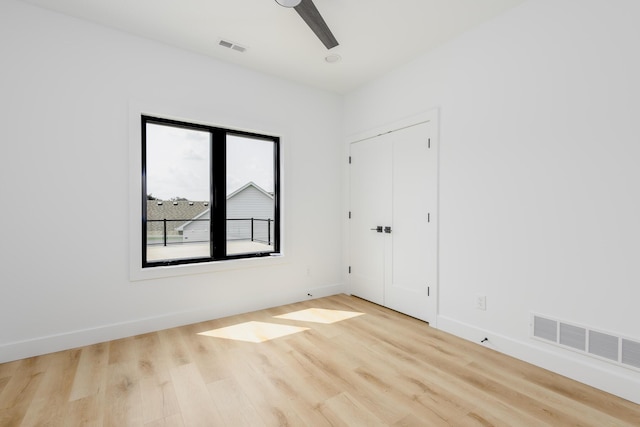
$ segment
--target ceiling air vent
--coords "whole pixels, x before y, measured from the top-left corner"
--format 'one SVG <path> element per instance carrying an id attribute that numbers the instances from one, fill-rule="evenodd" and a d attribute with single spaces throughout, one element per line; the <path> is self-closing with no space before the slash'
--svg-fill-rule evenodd
<path id="1" fill-rule="evenodd" d="M 220 39 L 218 43 L 220 46 L 234 50 L 242 53 L 246 51 L 247 49 L 246 47 L 230 41 L 222 39 Z"/>

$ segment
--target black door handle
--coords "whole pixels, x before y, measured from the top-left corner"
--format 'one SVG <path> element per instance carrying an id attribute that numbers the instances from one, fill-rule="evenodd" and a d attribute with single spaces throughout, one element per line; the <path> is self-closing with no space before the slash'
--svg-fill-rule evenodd
<path id="1" fill-rule="evenodd" d="M 373 231 L 378 231 L 376 232 L 381 233 L 383 232 L 383 228 L 382 226 L 378 226 L 375 228 L 370 229 Z"/>

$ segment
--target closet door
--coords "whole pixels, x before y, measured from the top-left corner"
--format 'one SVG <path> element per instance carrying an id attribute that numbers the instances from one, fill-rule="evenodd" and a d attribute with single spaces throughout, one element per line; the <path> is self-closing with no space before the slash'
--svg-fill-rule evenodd
<path id="1" fill-rule="evenodd" d="M 391 273 L 385 282 L 384 306 L 426 321 L 430 321 L 430 314 L 435 312 L 435 299 L 431 299 L 431 289 L 435 287 L 437 258 L 436 254 L 437 240 L 435 221 L 437 166 L 435 151 L 431 148 L 428 122 L 391 133 L 393 146 L 392 164 L 392 197 L 390 201 L 393 210 L 393 214 L 391 261 Z"/>
<path id="2" fill-rule="evenodd" d="M 351 293 L 371 301 L 426 321 L 434 321 L 436 316 L 437 244 L 436 209 L 437 199 L 437 156 L 434 143 L 431 139 L 431 124 L 426 122 L 351 144 L 351 209 L 350 234 Z"/>
<path id="3" fill-rule="evenodd" d="M 392 165 L 390 161 L 393 147 L 388 136 L 383 136 L 351 144 L 351 163 L 350 167 L 351 203 L 350 236 L 351 248 L 350 267 L 351 271 L 350 282 L 352 294 L 381 305 L 384 305 L 384 286 L 385 272 L 390 270 L 386 256 L 389 246 L 385 238 L 384 227 L 390 225 L 392 209 L 390 201 L 392 194 Z"/>

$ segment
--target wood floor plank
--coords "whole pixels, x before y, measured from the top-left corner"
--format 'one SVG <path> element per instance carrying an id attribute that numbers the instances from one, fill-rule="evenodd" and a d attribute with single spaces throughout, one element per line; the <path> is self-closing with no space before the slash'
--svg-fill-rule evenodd
<path id="1" fill-rule="evenodd" d="M 181 412 L 176 393 L 171 380 L 164 380 L 159 377 L 154 377 L 150 378 L 145 378 L 140 381 L 140 389 L 142 400 L 142 419 L 145 424 L 154 421 L 172 417 L 173 415 L 180 414 Z"/>
<path id="2" fill-rule="evenodd" d="M 524 378 L 509 374 L 505 374 L 505 370 L 486 364 L 479 367 L 477 363 L 473 362 L 468 366 L 473 370 L 480 370 L 500 384 L 506 382 L 523 394 L 536 403 L 538 407 L 550 409 L 554 413 L 562 414 L 565 422 L 571 419 L 571 413 L 581 413 L 590 418 L 595 423 L 599 425 L 620 425 L 626 422 L 618 417 L 593 408 L 583 403 L 554 392 L 549 390 L 549 388 L 543 387 Z"/>
<path id="3" fill-rule="evenodd" d="M 305 425 L 300 419 L 290 403 L 289 396 L 280 393 L 274 384 L 266 378 L 264 373 L 256 372 L 251 365 L 247 364 L 247 369 L 236 371 L 234 375 L 244 394 L 255 409 L 264 426 L 292 426 Z"/>
<path id="4" fill-rule="evenodd" d="M 225 378 L 208 384 L 207 387 L 214 403 L 222 419 L 222 425 L 229 426 L 259 426 L 264 425 L 259 415 L 245 394 L 235 378 Z M 242 410 L 237 409 L 242 408 Z"/>
<path id="5" fill-rule="evenodd" d="M 591 413 L 591 417 L 598 417 L 598 413 L 605 414 L 615 420 L 613 424 L 640 426 L 640 414 L 637 410 L 639 406 L 623 399 L 609 399 L 603 398 L 603 392 L 588 386 L 571 380 L 561 381 L 558 375 L 543 369 L 532 369 L 530 364 L 495 352 L 491 352 L 485 355 L 483 367 L 491 368 L 493 372 L 500 372 L 504 377 L 505 371 L 510 373 L 508 380 L 518 382 L 520 386 L 529 388 L 534 387 L 547 399 L 559 402 L 565 407 L 570 406 L 575 408 L 573 412 L 579 412 L 587 416 Z M 473 366 L 478 366 L 474 361 Z"/>
<path id="6" fill-rule="evenodd" d="M 348 392 L 343 392 L 338 395 L 328 399 L 324 406 L 323 412 L 332 425 L 351 426 L 361 425 L 366 426 L 386 426 L 388 424 L 379 418 L 363 405 L 358 399 L 353 397 Z"/>
<path id="7" fill-rule="evenodd" d="M 316 426 L 320 427 L 332 425 L 329 421 L 319 409 L 322 407 L 329 397 L 321 393 L 319 394 L 317 388 L 310 385 L 315 383 L 315 378 L 305 377 L 296 375 L 295 368 L 284 370 L 274 370 L 264 375 L 264 378 L 272 388 L 273 392 L 287 399 L 287 403 L 295 415 L 303 425 Z"/>
<path id="8" fill-rule="evenodd" d="M 292 371 L 296 373 L 297 377 L 302 379 L 320 400 L 323 401 L 340 393 L 343 389 L 336 384 L 335 377 L 327 373 L 327 371 L 317 364 L 314 358 L 310 358 L 308 353 L 297 351 L 291 351 L 289 354 L 290 356 Z"/>
<path id="9" fill-rule="evenodd" d="M 0 396 L 8 383 L 10 381 L 11 377 L 3 377 L 5 378 L 0 378 Z"/>
<path id="10" fill-rule="evenodd" d="M 3 379 L 10 378 L 18 368 L 22 361 L 21 360 L 17 360 L 17 361 L 10 362 L 2 364 L 0 364 L 0 379 Z"/>
<path id="11" fill-rule="evenodd" d="M 494 419 L 493 424 L 500 425 L 499 420 L 505 420 L 504 426 L 519 422 L 531 426 L 546 425 L 534 417 L 521 411 L 517 408 L 494 398 L 480 390 L 474 385 L 459 377 L 458 372 L 460 366 L 456 364 L 449 366 L 437 362 L 434 355 L 430 354 L 428 358 L 420 355 L 407 355 L 400 350 L 387 343 L 381 343 L 371 349 L 381 353 L 377 356 L 383 360 L 391 355 L 397 355 L 406 362 L 401 365 L 406 372 L 406 378 L 424 392 L 420 396 L 420 401 L 425 403 L 427 409 L 441 414 L 442 418 L 449 420 L 454 426 L 458 415 L 466 411 L 476 414 L 478 418 Z M 492 411 L 500 415 L 496 417 L 491 415 Z M 478 371 L 477 375 L 482 376 L 482 372 Z"/>
<path id="12" fill-rule="evenodd" d="M 69 399 L 72 401 L 95 395 L 106 387 L 108 361 L 109 355 L 109 343 L 101 343 L 82 348 L 80 358 L 75 375 Z"/>
<path id="13" fill-rule="evenodd" d="M 20 425 L 29 407 L 33 403 L 33 399 L 45 373 L 39 372 L 25 377 L 18 374 L 14 375 L 0 397 L 2 404 L 0 408 L 0 426 L 7 427 L 16 426 Z"/>
<path id="14" fill-rule="evenodd" d="M 22 423 L 22 426 L 63 425 L 66 414 L 66 409 L 65 405 L 68 401 L 79 361 L 81 351 L 77 349 L 70 351 L 57 353 L 53 354 L 51 363 L 44 373 L 41 383 L 33 398 L 32 402 L 29 406 Z"/>
<path id="15" fill-rule="evenodd" d="M 185 425 L 180 414 L 176 414 L 171 416 L 150 422 L 145 424 L 145 427 L 185 427 Z"/>
<path id="16" fill-rule="evenodd" d="M 213 341 L 210 337 L 199 335 L 200 328 L 188 327 L 182 328 L 182 338 L 186 350 L 189 354 L 189 360 L 194 363 L 199 367 L 202 374 L 204 382 L 207 383 L 220 379 L 225 378 L 224 374 L 219 374 L 215 368 L 218 364 L 219 358 L 224 352 L 211 341 Z"/>
<path id="17" fill-rule="evenodd" d="M 138 368 L 135 338 L 129 338 L 114 341 L 110 343 L 105 402 L 104 426 L 143 426 L 142 401 L 140 382 L 140 372 Z"/>
<path id="18" fill-rule="evenodd" d="M 183 334 L 180 328 L 174 328 L 157 332 L 164 354 L 167 359 L 170 366 L 179 366 L 191 363 L 192 362 L 191 357 L 182 337 Z"/>
<path id="19" fill-rule="evenodd" d="M 458 360 L 452 359 L 449 354 L 443 353 L 436 351 L 430 351 L 428 359 L 428 367 L 423 365 L 421 369 L 425 370 L 434 368 L 442 372 L 455 372 L 456 381 L 460 381 L 470 388 L 475 390 L 477 394 L 486 395 L 493 395 L 494 400 L 507 400 L 523 413 L 527 413 L 535 419 L 537 414 L 541 417 L 547 417 L 549 413 L 553 414 L 553 411 L 546 412 L 547 407 L 532 399 L 519 399 L 521 393 L 515 388 L 511 386 L 504 387 L 504 384 L 499 384 L 491 378 L 487 376 L 483 370 L 472 371 L 463 363 Z M 389 343 L 381 343 L 389 349 L 398 347 Z M 410 354 L 416 354 L 414 351 L 406 351 L 405 347 L 404 352 Z M 553 416 L 560 417 L 561 413 L 557 413 Z M 415 359 L 421 359 L 418 354 Z M 450 383 L 455 380 L 449 378 Z"/>
<path id="20" fill-rule="evenodd" d="M 172 360 L 166 352 L 158 334 L 153 333 L 139 336 L 135 339 L 138 373 L 140 377 L 140 389 L 142 401 L 142 420 L 145 425 L 155 422 L 161 423 L 175 423 L 175 415 L 179 416 L 181 423 L 180 409 L 169 370 Z"/>
<path id="21" fill-rule="evenodd" d="M 640 406 L 494 351 L 485 344 L 472 343 L 431 328 L 426 323 L 354 297 L 336 295 L 123 339 L 0 365 L 0 427 L 11 426 L 108 426 L 183 427 L 216 425 L 227 426 L 351 426 L 355 425 L 509 427 L 563 426 L 610 427 L 640 426 Z M 245 342 L 228 335 L 224 338 L 206 332 L 249 322 L 261 322 L 260 342 Z M 278 337 L 269 336 L 267 330 L 297 326 L 296 332 Z M 343 320 L 332 321 L 343 311 L 354 313 Z M 309 315 L 321 313 L 319 319 Z"/>
<path id="22" fill-rule="evenodd" d="M 170 371 L 181 413 L 185 425 L 190 426 L 224 425 L 223 421 L 195 364 L 189 363 L 170 368 Z"/>
<path id="23" fill-rule="evenodd" d="M 380 351 L 376 346 L 367 353 L 369 361 L 366 369 L 375 369 L 384 375 L 382 379 L 392 387 L 391 396 L 394 402 L 402 402 L 407 413 L 419 414 L 433 425 L 442 425 L 468 412 L 469 403 L 463 400 L 456 394 L 449 392 L 424 374 L 428 371 L 418 361 L 413 360 L 409 364 L 405 358 L 396 358 L 397 354 L 389 351 Z M 379 371 L 377 366 L 386 366 L 386 371 Z"/>
<path id="24" fill-rule="evenodd" d="M 0 394 L 0 426 L 16 426 L 20 425 L 30 406 L 32 404 L 37 391 L 54 356 L 50 355 L 45 355 L 21 360 L 13 368 L 13 374 Z"/>
<path id="25" fill-rule="evenodd" d="M 140 378 L 156 378 L 161 377 L 164 373 L 168 376 L 168 367 L 167 362 L 159 336 L 155 332 L 134 337 L 135 351 L 137 354 L 137 361 Z"/>
<path id="26" fill-rule="evenodd" d="M 113 410 L 105 406 L 105 401 L 106 387 L 101 389 L 95 394 L 82 398 L 71 401 L 66 405 L 66 413 L 64 423 L 60 426 L 69 427 L 102 427 L 104 425 L 105 412 Z"/>

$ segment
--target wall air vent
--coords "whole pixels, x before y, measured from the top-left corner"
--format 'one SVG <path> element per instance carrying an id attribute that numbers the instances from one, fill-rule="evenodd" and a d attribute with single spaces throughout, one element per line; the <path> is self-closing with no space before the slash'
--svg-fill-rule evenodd
<path id="1" fill-rule="evenodd" d="M 547 340 L 555 342 L 557 341 L 557 330 L 558 326 L 557 321 L 537 316 L 534 319 L 534 336 Z"/>
<path id="2" fill-rule="evenodd" d="M 227 40 L 221 39 L 220 39 L 218 43 L 220 46 L 234 50 L 242 53 L 246 51 L 247 47 L 238 44 Z"/>
<path id="3" fill-rule="evenodd" d="M 532 313 L 531 326 L 531 337 L 549 343 L 601 359 L 629 368 L 640 370 L 640 341 L 627 338 L 613 333 L 605 332 L 591 328 Z"/>
<path id="4" fill-rule="evenodd" d="M 619 342 L 619 338 L 615 336 L 595 331 L 589 331 L 589 353 L 618 362 L 619 356 L 618 352 Z"/>
<path id="5" fill-rule="evenodd" d="M 568 346 L 578 350 L 585 351 L 586 349 L 586 329 L 584 328 L 571 325 L 563 323 L 560 323 L 559 333 L 560 331 L 559 342 L 560 344 Z"/>
<path id="6" fill-rule="evenodd" d="M 622 339 L 621 354 L 621 359 L 623 364 L 635 367 L 640 369 L 640 342 L 636 342 L 626 339 Z"/>

